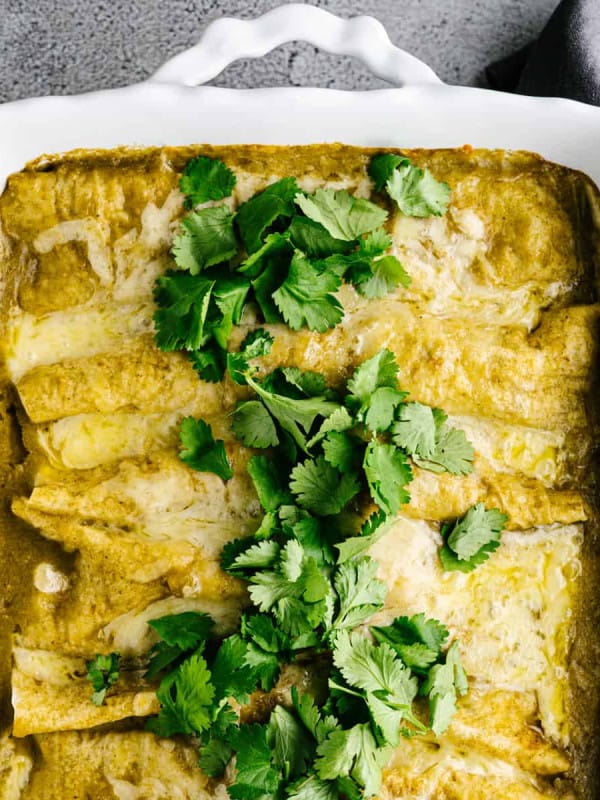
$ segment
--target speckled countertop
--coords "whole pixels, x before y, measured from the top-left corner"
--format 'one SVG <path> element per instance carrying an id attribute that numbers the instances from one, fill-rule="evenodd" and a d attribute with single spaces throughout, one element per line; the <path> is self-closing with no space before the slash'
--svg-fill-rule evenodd
<path id="1" fill-rule="evenodd" d="M 166 59 L 195 42 L 205 23 L 222 15 L 255 16 L 279 4 L 274 0 L 63 0 L 0 0 L 0 101 L 45 94 L 64 94 L 122 85 L 144 79 Z M 557 0 L 354 0 L 319 0 L 313 3 L 345 16 L 367 13 L 376 16 L 386 25 L 392 41 L 429 63 L 445 82 L 484 85 L 484 65 L 513 51 L 537 35 L 557 4 Z M 288 44 L 261 60 L 235 63 L 214 82 L 218 85 L 242 87 L 293 85 L 315 85 L 342 88 L 375 88 L 385 85 L 354 61 L 317 52 L 314 47 L 303 44 Z"/>

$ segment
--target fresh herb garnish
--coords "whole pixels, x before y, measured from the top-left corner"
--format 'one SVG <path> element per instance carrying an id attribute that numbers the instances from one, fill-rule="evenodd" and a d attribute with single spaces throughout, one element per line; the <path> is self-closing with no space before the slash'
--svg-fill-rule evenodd
<path id="1" fill-rule="evenodd" d="M 233 228 L 233 216 L 227 206 L 221 205 L 190 213 L 182 219 L 180 232 L 174 238 L 172 251 L 175 262 L 180 269 L 188 271 L 192 275 L 197 275 L 206 268 L 226 261 L 234 256 L 237 251 L 237 244 Z"/>
<path id="2" fill-rule="evenodd" d="M 91 682 L 94 691 L 91 697 L 92 702 L 97 706 L 101 706 L 104 702 L 108 689 L 114 685 L 118 681 L 120 656 L 117 652 L 106 655 L 100 654 L 96 654 L 95 658 L 87 662 L 87 680 Z"/>
<path id="3" fill-rule="evenodd" d="M 283 797 L 368 797 L 379 790 L 383 767 L 402 736 L 444 732 L 467 685 L 456 642 L 447 647 L 448 631 L 440 622 L 421 615 L 395 618 L 388 627 L 372 627 L 373 642 L 355 630 L 383 608 L 388 587 L 377 577 L 378 565 L 367 551 L 387 530 L 393 514 L 409 499 L 405 487 L 411 476 L 410 458 L 432 458 L 444 416 L 422 405 L 408 402 L 398 386 L 398 368 L 392 353 L 383 350 L 357 368 L 342 393 L 334 393 L 319 374 L 283 367 L 259 378 L 254 359 L 270 350 L 270 337 L 259 328 L 227 359 L 231 375 L 255 392 L 255 398 L 239 405 L 233 428 L 238 436 L 270 451 L 251 457 L 247 467 L 265 515 L 254 535 L 227 543 L 221 554 L 221 568 L 246 584 L 250 602 L 236 634 L 219 640 L 207 614 L 183 614 L 150 621 L 160 640 L 149 653 L 147 677 L 159 680 L 160 713 L 147 726 L 160 736 L 193 735 L 199 743 L 200 765 L 211 776 L 220 777 L 235 756 L 235 773 L 227 791 L 232 798 L 251 800 L 266 792 Z M 294 709 L 273 708 L 264 724 L 241 722 L 230 702 L 244 705 L 255 690 L 271 691 L 284 664 L 322 656 L 329 691 L 325 706 L 319 709 L 312 698 L 293 692 Z M 182 457 L 192 465 L 220 473 L 229 468 L 222 442 L 215 442 L 208 424 L 189 418 L 184 421 Z M 489 534 L 498 527 L 498 512 L 474 511 L 448 531 L 447 540 L 465 558 L 489 545 Z M 361 525 L 356 520 L 360 496 L 368 491 L 380 508 Z M 417 696 L 429 698 L 429 718 L 425 721 L 417 710 Z"/>
<path id="4" fill-rule="evenodd" d="M 200 419 L 196 420 L 192 417 L 187 417 L 181 422 L 180 437 L 183 447 L 179 454 L 181 460 L 195 470 L 203 472 L 213 472 L 224 480 L 230 479 L 233 475 L 233 471 L 228 461 L 223 440 L 214 440 L 210 425 Z"/>
<path id="5" fill-rule="evenodd" d="M 387 218 L 387 211 L 369 200 L 358 198 L 344 190 L 318 189 L 312 194 L 300 193 L 295 177 L 282 178 L 231 211 L 228 203 L 213 204 L 228 197 L 235 184 L 235 174 L 220 160 L 200 156 L 188 162 L 179 181 L 188 210 L 210 201 L 213 205 L 191 211 L 182 219 L 172 244 L 174 268 L 156 281 L 155 298 L 158 308 L 154 317 L 157 346 L 164 350 L 187 350 L 193 366 L 203 380 L 217 381 L 223 378 L 233 326 L 240 324 L 247 303 L 254 301 L 266 323 L 286 322 L 294 331 L 304 327 L 322 333 L 340 323 L 344 312 L 336 293 L 345 279 L 367 298 L 381 297 L 399 286 L 407 286 L 411 280 L 396 257 L 388 253 L 393 241 L 382 227 Z"/>
<path id="6" fill-rule="evenodd" d="M 283 283 L 273 294 L 273 299 L 283 318 L 292 330 L 299 330 L 303 327 L 323 332 L 339 323 L 343 316 L 342 306 L 334 294 L 340 286 L 342 281 L 335 273 L 327 270 L 320 271 L 300 251 L 296 251 L 291 261 L 287 277 Z"/>
<path id="7" fill-rule="evenodd" d="M 470 572 L 478 566 L 487 561 L 489 557 L 500 545 L 500 537 L 508 519 L 506 515 L 497 509 L 486 509 L 483 503 L 478 503 L 473 507 L 460 519 L 453 524 L 442 524 L 441 533 L 444 543 L 440 551 L 440 558 L 444 570 L 452 571 Z"/>
<path id="8" fill-rule="evenodd" d="M 197 205 L 209 201 L 217 201 L 230 195 L 236 183 L 235 174 L 219 160 L 203 156 L 199 156 L 192 159 L 186 164 L 179 182 L 179 187 L 185 198 L 185 204 L 187 208 L 192 208 Z"/>
<path id="9" fill-rule="evenodd" d="M 412 402 L 402 406 L 392 430 L 393 441 L 409 453 L 416 465 L 434 472 L 449 472 L 453 474 L 467 474 L 471 472 L 474 455 L 474 450 L 463 431 L 447 426 L 447 415 L 439 409 L 431 408 L 420 403 Z"/>
<path id="10" fill-rule="evenodd" d="M 422 169 L 411 163 L 409 159 L 393 154 L 379 154 L 372 159 L 369 166 L 369 173 L 375 184 L 376 190 L 380 191 L 384 188 L 404 215 L 418 217 L 440 216 L 446 212 L 450 198 L 451 190 L 447 184 L 436 180 L 428 169 Z"/>
<path id="11" fill-rule="evenodd" d="M 329 234 L 335 239 L 349 242 L 354 241 L 364 234 L 371 232 L 383 225 L 387 218 L 387 212 L 382 208 L 367 200 L 354 197 L 344 190 L 322 189 L 318 188 L 312 196 L 298 193 L 295 198 L 297 204 L 309 219 L 322 225 Z"/>

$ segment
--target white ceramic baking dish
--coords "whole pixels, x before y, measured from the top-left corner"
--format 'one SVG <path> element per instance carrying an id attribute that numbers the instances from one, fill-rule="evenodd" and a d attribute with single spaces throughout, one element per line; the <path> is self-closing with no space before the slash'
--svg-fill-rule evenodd
<path id="1" fill-rule="evenodd" d="M 564 99 L 533 98 L 443 84 L 428 66 L 392 45 L 381 23 L 367 16 L 344 20 L 314 6 L 293 3 L 282 6 L 250 22 L 225 17 L 208 25 L 198 45 L 171 59 L 147 81 L 129 87 L 68 97 L 43 97 L 0 105 L 0 190 L 7 175 L 22 168 L 25 162 L 43 153 L 55 153 L 74 149 L 128 145 L 260 143 L 291 144 L 337 141 L 359 145 L 416 147 L 451 147 L 465 145 L 534 150 L 552 160 L 581 169 L 600 182 L 600 109 Z M 302 39 L 327 51 L 357 57 L 366 67 L 398 88 L 361 92 L 308 88 L 280 88 L 240 90 L 202 86 L 237 58 L 262 56 L 280 44 Z"/>

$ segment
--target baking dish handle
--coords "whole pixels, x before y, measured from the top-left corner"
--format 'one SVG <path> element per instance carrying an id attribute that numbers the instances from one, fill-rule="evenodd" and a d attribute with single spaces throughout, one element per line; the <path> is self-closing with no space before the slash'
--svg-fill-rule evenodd
<path id="1" fill-rule="evenodd" d="M 169 60 L 148 80 L 152 82 L 197 86 L 212 80 L 234 61 L 242 58 L 261 57 L 282 44 L 293 41 L 305 41 L 328 52 L 357 58 L 377 76 L 395 85 L 440 84 L 440 80 L 432 69 L 416 58 L 392 44 L 383 25 L 373 17 L 365 16 L 344 19 L 318 7 L 301 3 L 290 3 L 276 8 L 253 20 L 244 20 L 228 17 L 217 19 L 208 25 L 198 44 Z"/>

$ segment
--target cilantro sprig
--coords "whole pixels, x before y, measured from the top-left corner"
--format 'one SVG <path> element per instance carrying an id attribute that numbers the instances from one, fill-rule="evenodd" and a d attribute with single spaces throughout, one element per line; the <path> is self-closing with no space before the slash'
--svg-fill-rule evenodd
<path id="1" fill-rule="evenodd" d="M 180 429 L 180 439 L 183 446 L 179 454 L 180 459 L 194 470 L 204 472 L 211 472 L 226 480 L 233 478 L 233 471 L 227 457 L 223 440 L 214 440 L 210 425 L 202 420 L 188 417 L 182 421 Z"/>
<path id="2" fill-rule="evenodd" d="M 230 375 L 239 383 L 245 382 L 257 396 L 239 404 L 234 417 L 233 432 L 247 446 L 264 449 L 278 446 L 281 458 L 289 460 L 290 490 L 302 507 L 320 516 L 339 514 L 360 493 L 368 491 L 373 501 L 387 514 L 395 514 L 410 498 L 407 488 L 413 476 L 411 463 L 430 471 L 466 474 L 472 470 L 474 451 L 463 432 L 449 426 L 444 412 L 416 402 L 407 402 L 407 393 L 398 388 L 398 367 L 393 352 L 383 349 L 360 365 L 348 380 L 345 392 L 335 392 L 327 387 L 321 375 L 292 368 L 279 368 L 260 379 L 246 357 L 247 349 L 255 345 L 244 343 L 239 355 L 230 356 Z M 267 352 L 270 344 L 257 332 L 261 352 Z"/>
<path id="3" fill-rule="evenodd" d="M 108 690 L 118 682 L 120 671 L 120 657 L 119 653 L 111 653 L 107 655 L 98 654 L 86 664 L 87 670 L 87 679 L 92 685 L 94 691 L 91 697 L 91 701 L 97 706 L 103 705 Z"/>
<path id="4" fill-rule="evenodd" d="M 359 366 L 350 377 L 344 391 L 333 391 L 319 374 L 283 367 L 261 377 L 256 359 L 269 352 L 272 337 L 258 328 L 227 361 L 232 379 L 254 391 L 254 398 L 240 403 L 232 423 L 235 436 L 260 451 L 248 461 L 248 471 L 265 515 L 254 535 L 229 542 L 222 550 L 221 568 L 247 584 L 250 606 L 243 616 L 238 634 L 217 641 L 207 617 L 151 622 L 162 639 L 151 651 L 148 677 L 163 676 L 157 693 L 162 711 L 148 726 L 160 735 L 193 734 L 200 741 L 200 764 L 211 776 L 220 776 L 232 758 L 236 758 L 235 780 L 229 788 L 230 797 L 251 800 L 258 791 L 281 797 L 364 797 L 379 791 L 382 768 L 400 737 L 444 732 L 467 685 L 455 641 L 447 648 L 448 632 L 441 622 L 420 615 L 396 618 L 388 627 L 373 627 L 374 643 L 355 631 L 384 606 L 387 587 L 377 576 L 378 565 L 367 552 L 386 531 L 391 517 L 409 497 L 405 487 L 412 476 L 410 460 L 427 468 L 469 471 L 473 454 L 462 436 L 459 457 L 442 459 L 437 452 L 452 433 L 442 412 L 410 401 L 398 385 L 398 367 L 391 352 L 383 350 Z M 248 726 L 235 716 L 229 698 L 243 704 L 253 691 L 272 689 L 283 664 L 326 655 L 329 696 L 323 709 L 295 694 L 294 710 L 275 708 L 267 722 Z M 489 545 L 482 527 L 497 528 L 498 518 L 475 512 L 447 532 L 458 559 Z M 220 470 L 223 442 L 215 442 L 206 422 L 186 420 L 184 458 L 203 467 L 213 459 Z M 380 508 L 360 525 L 360 497 L 368 492 Z M 429 699 L 429 717 L 425 720 L 416 710 L 419 695 Z"/>
<path id="5" fill-rule="evenodd" d="M 283 367 L 261 376 L 256 359 L 269 352 L 271 336 L 258 328 L 227 361 L 231 377 L 254 392 L 254 398 L 239 404 L 232 426 L 237 437 L 260 451 L 250 458 L 247 469 L 265 515 L 254 534 L 228 543 L 221 553 L 222 569 L 247 585 L 249 605 L 242 616 L 238 632 L 223 639 L 216 636 L 212 620 L 205 614 L 185 613 L 149 622 L 160 638 L 148 655 L 147 678 L 161 681 L 156 693 L 162 708 L 147 726 L 160 736 L 191 735 L 199 745 L 199 764 L 209 776 L 221 777 L 235 757 L 235 771 L 227 793 L 235 800 L 250 800 L 265 795 L 280 798 L 364 798 L 379 792 L 383 767 L 402 736 L 443 735 L 468 687 L 457 644 L 440 621 L 418 615 L 396 618 L 387 626 L 372 626 L 372 641 L 359 631 L 384 604 L 388 587 L 377 576 L 379 565 L 367 552 L 386 532 L 393 515 L 407 501 L 412 462 L 426 468 L 459 472 L 470 471 L 473 452 L 461 433 L 457 454 L 447 442 L 458 437 L 441 411 L 410 401 L 398 385 L 398 366 L 392 353 L 385 349 L 358 366 L 342 391 L 333 391 L 319 374 Z M 319 707 L 311 696 L 292 691 L 293 709 L 275 705 L 264 721 L 248 723 L 235 711 L 257 691 L 270 692 L 285 664 L 316 659 L 327 684 L 326 701 Z M 451 559 L 471 569 L 495 548 L 506 517 L 496 510 L 487 511 L 480 503 L 454 524 L 445 526 L 442 559 Z M 182 458 L 196 468 L 212 470 L 226 478 L 224 443 L 213 439 L 209 424 L 188 417 L 182 430 Z M 361 524 L 361 500 L 368 493 L 380 508 Z M 429 714 L 420 711 L 419 696 L 428 700 Z"/>
<path id="6" fill-rule="evenodd" d="M 498 509 L 486 509 L 483 503 L 478 503 L 467 511 L 463 517 L 452 524 L 448 523 L 442 524 L 441 533 L 444 543 L 440 551 L 440 558 L 444 571 L 459 571 L 468 573 L 487 561 L 491 554 L 497 550 L 500 545 L 500 536 L 509 518 Z"/>
<path id="7" fill-rule="evenodd" d="M 446 212 L 450 198 L 451 191 L 449 186 L 444 182 L 437 181 L 428 169 L 422 169 L 412 163 L 408 158 L 389 153 L 376 155 L 370 162 L 369 173 L 375 185 L 376 190 L 380 191 L 384 188 L 404 215 L 418 217 L 440 216 Z"/>
<path id="8" fill-rule="evenodd" d="M 351 283 L 367 298 L 381 297 L 398 286 L 408 286 L 410 279 L 398 259 L 389 253 L 393 241 L 384 228 L 389 212 L 377 204 L 344 191 L 319 188 L 312 194 L 301 192 L 294 177 L 284 177 L 241 204 L 234 213 L 227 199 L 235 187 L 236 176 L 222 161 L 198 155 L 185 166 L 179 184 L 188 213 L 181 220 L 172 245 L 173 267 L 156 281 L 155 296 L 157 310 L 154 316 L 156 343 L 161 350 L 185 350 L 202 380 L 219 381 L 224 375 L 232 328 L 240 323 L 248 303 L 254 303 L 266 323 L 285 322 L 292 330 L 307 329 L 323 332 L 341 322 L 344 312 L 336 293 L 344 281 Z"/>
<path id="9" fill-rule="evenodd" d="M 179 182 L 179 188 L 184 195 L 186 208 L 192 208 L 197 205 L 209 201 L 217 201 L 229 196 L 236 184 L 236 175 L 219 160 L 203 156 L 199 156 L 192 159 L 186 164 Z"/>

